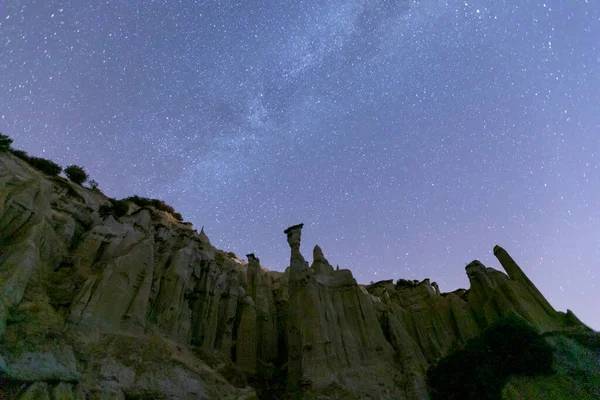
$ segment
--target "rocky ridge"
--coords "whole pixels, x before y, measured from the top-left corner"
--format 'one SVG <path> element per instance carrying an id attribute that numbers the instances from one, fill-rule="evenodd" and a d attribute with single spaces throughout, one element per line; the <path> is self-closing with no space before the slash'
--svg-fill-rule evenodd
<path id="1" fill-rule="evenodd" d="M 542 332 L 586 328 L 571 312 L 556 312 L 505 250 L 496 245 L 493 251 L 507 274 L 473 261 L 466 268 L 471 288 L 442 293 L 435 281 L 382 281 L 369 285 L 358 285 L 349 269 L 334 269 L 317 245 L 310 266 L 300 251 L 302 224 L 284 230 L 291 252 L 289 267 L 283 273 L 265 270 L 256 255 L 248 253 L 246 262 L 213 246 L 206 234 L 162 211 L 129 203 L 128 213 L 119 217 L 109 212 L 111 201 L 100 192 L 84 188 L 59 177 L 47 177 L 11 154 L 0 153 L 0 391 L 11 398 L 40 399 L 139 399 L 143 398 L 230 399 L 273 398 L 428 399 L 426 368 L 465 344 L 504 315 L 516 313 Z M 510 393 L 519 393 L 514 384 Z"/>

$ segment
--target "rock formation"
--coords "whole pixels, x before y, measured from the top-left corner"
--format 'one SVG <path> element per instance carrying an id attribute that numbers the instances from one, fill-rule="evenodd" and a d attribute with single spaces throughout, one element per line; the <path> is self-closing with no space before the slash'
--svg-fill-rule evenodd
<path id="1" fill-rule="evenodd" d="M 155 398 L 226 399 L 295 397 L 361 399 L 426 399 L 428 395 L 425 377 L 428 366 L 460 347 L 502 316 L 517 313 L 543 332 L 582 325 L 570 311 L 567 315 L 554 310 L 505 250 L 497 246 L 493 250 L 508 275 L 474 261 L 466 267 L 471 287 L 444 294 L 434 281 L 382 281 L 366 286 L 358 284 L 348 269 L 333 268 L 317 245 L 310 267 L 300 251 L 302 223 L 284 230 L 291 252 L 289 266 L 285 272 L 267 271 L 253 253 L 247 254 L 248 264 L 213 246 L 203 228 L 200 233 L 161 210 L 129 204 L 128 213 L 118 217 L 110 211 L 112 202 L 100 192 L 87 189 L 59 177 L 48 177 L 8 153 L 0 153 L 0 396 L 29 399 L 56 398 L 96 399 Z"/>

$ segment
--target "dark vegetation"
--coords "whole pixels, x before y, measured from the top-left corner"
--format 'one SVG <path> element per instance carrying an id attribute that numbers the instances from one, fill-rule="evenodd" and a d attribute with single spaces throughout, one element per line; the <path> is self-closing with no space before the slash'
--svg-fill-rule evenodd
<path id="1" fill-rule="evenodd" d="M 14 155 L 25 161 L 33 167 L 46 174 L 50 176 L 58 176 L 62 171 L 62 167 L 50 160 L 38 157 L 31 157 L 25 152 L 21 150 L 10 150 Z"/>
<path id="2" fill-rule="evenodd" d="M 70 165 L 64 169 L 65 174 L 66 174 L 69 179 L 70 180 L 75 183 L 81 185 L 88 179 L 88 175 L 87 174 L 82 167 L 75 165 Z"/>
<path id="3" fill-rule="evenodd" d="M 164 211 L 169 213 L 173 213 L 175 212 L 173 208 L 165 203 L 165 202 L 161 200 L 142 197 L 136 195 L 132 196 L 126 198 L 120 201 L 130 201 L 139 206 L 140 207 L 146 207 L 151 206 L 159 210 Z"/>
<path id="4" fill-rule="evenodd" d="M 30 382 L 18 380 L 14 380 L 9 378 L 4 377 L 0 377 L 0 399 L 13 399 L 20 398 L 25 393 L 27 388 L 30 384 Z"/>
<path id="5" fill-rule="evenodd" d="M 398 279 L 395 285 L 396 289 L 405 288 L 410 288 L 418 286 L 419 281 L 417 280 L 412 280 Z"/>
<path id="6" fill-rule="evenodd" d="M 582 346 L 586 348 L 595 352 L 600 352 L 600 333 L 595 332 L 591 330 L 582 330 L 581 329 L 572 331 L 566 330 L 545 332 L 542 336 L 545 337 L 550 337 L 559 335 L 573 340 Z"/>
<path id="7" fill-rule="evenodd" d="M 110 199 L 112 205 L 102 205 L 99 210 L 101 216 L 112 214 L 118 217 L 126 215 L 129 209 L 128 202 L 132 202 L 140 207 L 154 207 L 155 209 L 169 213 L 178 221 L 183 221 L 182 215 L 174 210 L 174 208 L 161 200 L 148 198 L 137 196 L 131 196 L 120 200 Z M 8 136 L 0 133 L 0 152 L 9 152 L 28 163 L 35 168 L 48 175 L 53 176 L 58 176 L 63 170 L 61 166 L 49 160 L 42 158 L 29 156 L 25 151 L 14 149 L 11 147 L 13 140 Z M 81 185 L 88 180 L 89 176 L 82 167 L 75 165 L 71 165 L 64 169 L 64 171 L 67 177 L 74 183 Z M 98 182 L 90 179 L 89 184 L 91 190 L 98 190 Z"/>
<path id="8" fill-rule="evenodd" d="M 9 150 L 11 147 L 13 140 L 9 137 L 0 133 L 0 150 L 1 152 L 5 152 Z"/>
<path id="9" fill-rule="evenodd" d="M 59 175 L 62 171 L 62 167 L 55 163 L 49 160 L 42 158 L 29 156 L 25 151 L 13 149 L 11 146 L 13 142 L 11 138 L 6 135 L 0 133 L 0 152 L 11 152 L 12 154 L 25 161 L 35 168 L 46 174 L 51 176 L 55 176 Z"/>
<path id="10" fill-rule="evenodd" d="M 526 322 L 515 315 L 511 315 L 502 319 L 482 333 L 479 337 L 468 342 L 464 349 L 458 351 L 440 360 L 428 370 L 427 380 L 431 390 L 432 399 L 501 399 L 501 392 L 509 377 L 514 375 L 525 376 L 548 375 L 553 374 L 552 363 L 552 348 L 538 332 Z"/>
<path id="11" fill-rule="evenodd" d="M 158 199 L 152 199 L 143 197 L 137 196 L 130 196 L 119 201 L 122 202 L 132 202 L 140 207 L 153 207 L 158 210 L 166 212 L 172 214 L 178 221 L 182 221 L 183 219 L 180 213 L 175 212 L 174 208 L 163 201 Z"/>
<path id="12" fill-rule="evenodd" d="M 151 199 L 138 196 L 131 196 L 120 200 L 110 199 L 112 205 L 102 205 L 99 210 L 101 216 L 106 216 L 111 214 L 118 218 L 127 214 L 129 210 L 128 203 L 133 203 L 140 207 L 154 207 L 155 209 L 169 213 L 178 221 L 182 221 L 184 217 L 179 213 L 174 211 L 173 207 L 165 203 L 164 201 L 156 199 Z"/>

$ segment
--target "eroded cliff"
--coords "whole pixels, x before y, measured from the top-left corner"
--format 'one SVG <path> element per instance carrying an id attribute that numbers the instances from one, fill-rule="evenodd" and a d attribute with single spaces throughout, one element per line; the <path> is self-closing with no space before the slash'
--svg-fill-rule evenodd
<path id="1" fill-rule="evenodd" d="M 309 398 L 424 399 L 428 397 L 425 377 L 428 366 L 458 348 L 501 317 L 515 312 L 543 332 L 581 325 L 574 315 L 556 312 L 502 247 L 493 250 L 508 275 L 474 261 L 466 267 L 471 288 L 442 294 L 435 282 L 383 281 L 367 286 L 357 284 L 350 270 L 333 268 L 317 245 L 313 252 L 313 263 L 309 267 L 300 250 L 302 223 L 284 230 L 291 249 L 290 265 L 284 273 L 265 270 L 256 255 L 248 253 L 248 263 L 212 246 L 207 236 L 161 210 L 129 204 L 127 214 L 117 217 L 107 196 L 60 178 L 46 176 L 10 154 L 0 153 L 0 383 L 4 394 L 26 398 L 188 398 L 208 399 L 275 398 L 301 396 Z"/>

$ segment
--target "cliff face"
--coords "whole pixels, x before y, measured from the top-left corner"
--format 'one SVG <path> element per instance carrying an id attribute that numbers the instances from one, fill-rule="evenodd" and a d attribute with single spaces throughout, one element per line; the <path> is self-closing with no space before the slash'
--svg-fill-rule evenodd
<path id="1" fill-rule="evenodd" d="M 264 270 L 255 254 L 248 254 L 248 264 L 212 246 L 207 236 L 164 212 L 131 204 L 127 214 L 118 218 L 110 212 L 110 201 L 102 194 L 58 178 L 48 178 L 12 155 L 0 153 L 0 380 L 5 394 L 18 393 L 26 398 L 199 398 L 277 398 L 287 395 L 320 398 L 427 399 L 425 376 L 429 364 L 459 348 L 503 315 L 517 313 L 543 332 L 580 324 L 573 315 L 556 312 L 507 253 L 498 246 L 493 250 L 508 275 L 474 261 L 466 267 L 471 289 L 441 294 L 435 282 L 383 281 L 368 286 L 358 285 L 350 270 L 334 270 L 318 246 L 313 251 L 313 263 L 309 267 L 300 250 L 302 224 L 285 230 L 291 250 L 290 267 L 283 273 Z"/>

